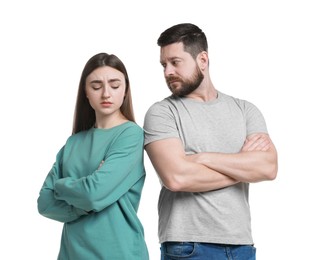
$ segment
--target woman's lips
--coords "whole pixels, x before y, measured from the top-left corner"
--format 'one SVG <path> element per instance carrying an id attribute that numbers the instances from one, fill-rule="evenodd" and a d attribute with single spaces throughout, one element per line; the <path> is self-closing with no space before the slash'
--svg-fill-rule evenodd
<path id="1" fill-rule="evenodd" d="M 101 106 L 106 107 L 108 107 L 112 105 L 112 103 L 110 102 L 101 102 Z"/>

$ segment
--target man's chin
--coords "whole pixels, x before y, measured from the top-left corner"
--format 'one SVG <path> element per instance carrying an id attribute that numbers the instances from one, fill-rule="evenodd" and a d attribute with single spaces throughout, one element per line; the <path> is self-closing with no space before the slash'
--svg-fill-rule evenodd
<path id="1" fill-rule="evenodd" d="M 172 88 L 174 89 L 170 88 L 170 90 L 174 96 L 179 96 L 180 91 L 176 90 L 178 89 Z"/>
<path id="2" fill-rule="evenodd" d="M 181 97 L 182 96 L 181 91 L 176 90 L 178 89 L 175 89 L 171 90 L 171 91 L 174 96 Z"/>
<path id="3" fill-rule="evenodd" d="M 176 83 L 171 83 L 168 85 L 171 91 L 174 92 L 172 91 L 177 91 L 179 88 L 180 90 L 182 86 L 180 85 L 182 84 Z"/>

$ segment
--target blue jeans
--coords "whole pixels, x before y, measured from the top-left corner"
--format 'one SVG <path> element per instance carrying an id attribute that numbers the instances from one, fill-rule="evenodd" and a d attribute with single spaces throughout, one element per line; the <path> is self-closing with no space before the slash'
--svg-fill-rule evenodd
<path id="1" fill-rule="evenodd" d="M 256 260 L 256 248 L 252 245 L 227 245 L 206 243 L 186 242 L 166 242 L 161 245 L 161 260 L 217 260 Z"/>

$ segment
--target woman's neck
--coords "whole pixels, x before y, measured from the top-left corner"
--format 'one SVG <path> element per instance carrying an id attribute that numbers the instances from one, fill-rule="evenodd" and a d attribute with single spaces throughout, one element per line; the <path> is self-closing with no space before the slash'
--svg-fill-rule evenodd
<path id="1" fill-rule="evenodd" d="M 114 114 L 106 116 L 96 116 L 96 120 L 95 127 L 97 128 L 101 128 L 106 129 L 111 128 L 126 122 L 128 121 L 128 119 L 124 117 L 125 116 L 121 113 L 120 113 L 116 115 L 114 115 Z"/>

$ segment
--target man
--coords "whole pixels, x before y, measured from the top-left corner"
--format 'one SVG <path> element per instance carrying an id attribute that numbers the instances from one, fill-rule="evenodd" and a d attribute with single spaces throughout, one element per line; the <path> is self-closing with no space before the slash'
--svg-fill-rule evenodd
<path id="1" fill-rule="evenodd" d="M 194 260 L 212 259 L 216 260 L 231 259 L 237 255 L 238 260 L 255 259 L 255 249 L 251 233 L 250 212 L 248 197 L 250 183 L 276 179 L 277 172 L 277 152 L 268 134 L 264 119 L 258 108 L 251 103 L 222 93 L 214 87 L 209 74 L 209 63 L 207 39 L 202 30 L 193 24 L 184 23 L 173 26 L 162 33 L 157 42 L 160 47 L 160 61 L 164 69 L 164 76 L 172 95 L 151 106 L 145 116 L 144 128 L 145 132 L 145 149 L 162 183 L 158 207 L 159 215 L 159 240 L 161 244 L 161 260 L 177 259 L 181 257 Z"/>

